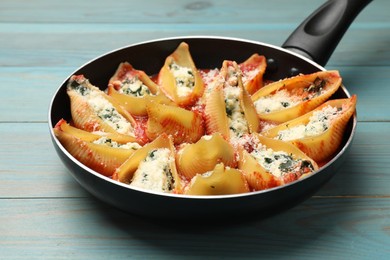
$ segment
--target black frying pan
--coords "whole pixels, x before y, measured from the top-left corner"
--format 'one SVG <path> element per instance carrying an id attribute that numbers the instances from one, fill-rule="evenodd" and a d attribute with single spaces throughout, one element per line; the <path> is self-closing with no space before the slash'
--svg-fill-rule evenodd
<path id="1" fill-rule="evenodd" d="M 283 48 L 258 42 L 232 38 L 212 37 L 185 37 L 162 39 L 135 44 L 110 52 L 91 61 L 76 70 L 73 74 L 83 74 L 95 85 L 105 89 L 109 79 L 114 73 L 119 64 L 124 61 L 130 62 L 135 68 L 143 70 L 150 75 L 156 74 L 163 65 L 165 59 L 183 40 L 189 44 L 191 53 L 197 68 L 219 68 L 225 59 L 242 62 L 255 52 L 266 56 L 268 61 L 268 67 L 265 75 L 265 79 L 276 80 L 300 73 L 311 73 L 321 70 L 326 70 L 322 66 L 326 63 L 344 33 L 356 16 L 371 0 L 332 0 L 327 2 L 302 23 L 283 45 Z M 156 193 L 132 188 L 127 185 L 114 181 L 86 167 L 69 154 L 54 135 L 52 128 L 62 118 L 70 120 L 70 102 L 66 92 L 67 78 L 53 96 L 49 110 L 49 122 L 51 137 L 55 148 L 62 161 L 76 180 L 87 190 L 95 196 L 103 201 L 127 212 L 145 216 L 181 219 L 194 218 L 212 218 L 249 215 L 249 214 L 268 215 L 276 210 L 284 210 L 310 197 L 333 176 L 346 157 L 352 142 L 357 122 L 356 115 L 350 119 L 345 135 L 344 141 L 340 150 L 331 161 L 311 176 L 294 182 L 287 185 L 266 190 L 244 194 L 213 196 L 192 196 Z M 343 85 L 331 98 L 345 98 L 351 96 Z"/>

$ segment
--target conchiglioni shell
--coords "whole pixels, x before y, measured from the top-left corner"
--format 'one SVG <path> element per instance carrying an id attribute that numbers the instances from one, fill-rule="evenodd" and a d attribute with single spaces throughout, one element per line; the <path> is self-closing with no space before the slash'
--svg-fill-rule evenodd
<path id="1" fill-rule="evenodd" d="M 114 85 L 108 85 L 108 95 L 112 96 L 118 103 L 120 105 L 127 111 L 131 114 L 135 116 L 146 116 L 147 114 L 146 106 L 148 102 L 154 102 L 158 103 L 163 104 L 175 105 L 175 103 L 168 98 L 164 94 L 150 95 L 146 95 L 141 97 L 137 97 L 120 93 L 112 86 Z"/>
<path id="2" fill-rule="evenodd" d="M 177 168 L 180 174 L 189 180 L 197 174 L 211 171 L 217 164 L 222 162 L 225 165 L 233 168 L 236 166 L 235 153 L 234 148 L 218 133 L 216 133 L 211 136 L 206 136 L 202 138 L 197 142 L 193 144 L 185 144 L 181 146 L 177 153 L 176 158 Z"/>
<path id="3" fill-rule="evenodd" d="M 246 60 L 238 65 L 240 69 L 243 73 L 243 84 L 248 93 L 251 95 L 254 93 L 264 85 L 263 80 L 263 76 L 265 72 L 267 64 L 266 65 L 266 60 L 265 56 L 255 53 Z"/>
<path id="4" fill-rule="evenodd" d="M 282 123 L 300 116 L 312 110 L 323 103 L 330 98 L 331 95 L 335 93 L 340 86 L 342 80 L 338 72 L 339 71 L 321 71 L 315 73 L 304 75 L 300 75 L 268 84 L 253 94 L 251 98 L 255 104 L 259 99 L 267 96 L 271 96 L 280 91 L 287 91 L 290 96 L 294 96 L 300 102 L 296 105 L 275 111 L 270 111 L 268 114 L 257 110 L 259 119 L 278 123 Z M 322 85 L 323 83 L 321 94 L 317 96 L 311 97 L 307 96 L 309 92 L 306 89 L 314 85 L 316 80 L 320 80 Z"/>
<path id="5" fill-rule="evenodd" d="M 230 138 L 229 128 L 227 115 L 226 113 L 224 97 L 223 90 L 222 86 L 218 86 L 215 90 L 211 92 L 206 98 L 206 100 L 204 112 L 204 116 L 206 128 L 208 134 L 212 134 L 217 132 L 221 134 L 226 138 Z"/>
<path id="6" fill-rule="evenodd" d="M 272 138 L 279 138 L 278 136 L 280 131 L 295 127 L 301 125 L 306 125 L 315 111 L 319 111 L 328 106 L 338 108 L 342 108 L 342 113 L 335 119 L 331 123 L 328 129 L 324 132 L 315 136 L 311 136 L 293 140 L 287 140 L 300 149 L 318 163 L 327 161 L 340 147 L 342 141 L 346 126 L 349 120 L 355 112 L 356 102 L 356 95 L 353 95 L 351 98 L 330 100 L 326 102 L 312 111 L 295 119 L 286 122 L 261 133 L 265 136 Z"/>
<path id="7" fill-rule="evenodd" d="M 285 153 L 291 155 L 293 159 L 297 159 L 310 162 L 313 167 L 313 171 L 302 173 L 298 170 L 295 172 L 284 173 L 282 177 L 278 177 L 267 171 L 252 155 L 242 148 L 239 151 L 239 160 L 238 164 L 239 169 L 243 171 L 245 177 L 251 188 L 255 190 L 262 190 L 282 185 L 291 182 L 309 175 L 318 169 L 317 163 L 295 146 L 289 143 L 265 137 L 258 134 L 253 134 L 252 137 L 258 143 L 264 145 L 267 149 L 271 149 L 276 152 L 280 151 Z"/>
<path id="8" fill-rule="evenodd" d="M 122 115 L 125 119 L 131 126 L 126 133 L 122 134 L 134 135 L 134 129 L 136 122 L 132 116 L 125 110 L 111 97 L 107 95 L 96 87 L 90 84 L 88 80 L 81 75 L 73 75 L 69 81 L 67 91 L 68 95 L 70 99 L 71 113 L 73 122 L 76 127 L 90 132 L 95 131 L 101 131 L 113 133 L 118 133 L 118 131 L 112 127 L 98 116 L 91 106 L 89 104 L 86 97 L 83 96 L 72 88 L 74 84 L 78 84 L 90 90 L 95 92 L 110 103 L 118 113 Z"/>
<path id="9" fill-rule="evenodd" d="M 168 148 L 171 152 L 171 154 L 174 158 L 175 150 L 172 139 L 172 137 L 165 134 L 161 134 L 160 136 L 150 143 L 137 150 L 118 168 L 113 176 L 113 179 L 128 184 L 130 183 L 132 179 L 134 174 L 138 168 L 140 163 L 145 159 L 149 152 L 155 149 L 164 148 Z M 178 174 L 176 169 L 176 165 L 173 159 L 170 163 L 170 168 L 173 176 L 175 180 L 174 185 L 174 191 L 172 192 L 180 193 L 182 189 L 182 182 Z"/>
<path id="10" fill-rule="evenodd" d="M 230 129 L 232 128 L 226 109 L 226 103 L 224 91 L 224 88 L 229 87 L 239 88 L 239 96 L 237 97 L 240 109 L 241 109 L 247 124 L 247 130 L 243 133 L 238 133 L 242 135 L 258 131 L 259 127 L 259 120 L 254 106 L 249 94 L 244 87 L 242 82 L 241 73 L 242 73 L 235 62 L 228 61 L 224 61 L 221 70 L 221 75 L 225 77 L 225 81 L 221 81 L 217 87 L 205 97 L 205 105 L 204 116 L 208 135 L 217 132 L 221 133 L 223 136 L 229 140 L 232 138 Z M 235 71 L 236 75 L 234 79 L 230 78 L 231 71 Z M 229 84 L 236 84 L 232 86 Z"/>
<path id="11" fill-rule="evenodd" d="M 140 142 L 134 136 L 126 135 L 118 133 L 93 132 L 89 132 L 75 127 L 68 124 L 66 120 L 62 119 L 56 124 L 55 128 L 59 128 L 59 130 L 60 130 L 74 136 L 79 139 L 84 140 L 82 141 L 92 142 L 102 137 L 106 137 L 106 138 L 121 144 L 125 144 L 131 142 Z"/>
<path id="12" fill-rule="evenodd" d="M 194 63 L 190 53 L 188 44 L 182 42 L 174 52 L 166 58 L 164 66 L 161 69 L 158 78 L 158 83 L 162 91 L 171 99 L 180 106 L 189 106 L 194 104 L 203 94 L 205 87 L 201 76 Z M 170 65 L 175 62 L 178 66 L 183 67 L 190 68 L 192 73 L 194 77 L 194 86 L 192 90 L 188 94 L 182 95 L 179 94 L 175 76 L 173 74 L 170 69 Z"/>
<path id="13" fill-rule="evenodd" d="M 243 87 L 239 80 L 239 85 L 242 89 L 241 93 L 242 93 L 240 101 L 241 102 L 241 106 L 245 116 L 245 118 L 248 124 L 249 132 L 250 133 L 254 133 L 258 131 L 259 130 L 260 122 L 255 108 L 250 96 L 247 91 Z"/>
<path id="14" fill-rule="evenodd" d="M 135 77 L 137 78 L 147 86 L 151 93 L 155 95 L 159 92 L 159 88 L 157 84 L 153 82 L 153 80 L 143 71 L 134 69 L 132 65 L 127 62 L 122 62 L 118 67 L 115 73 L 111 78 L 109 81 L 109 85 L 111 85 L 117 90 L 120 88 L 122 83 L 128 79 L 131 79 Z"/>
<path id="15" fill-rule="evenodd" d="M 277 178 L 270 173 L 265 170 L 248 152 L 241 147 L 239 147 L 239 155 L 240 159 L 238 163 L 239 170 L 242 170 L 244 176 L 249 184 L 250 188 L 257 191 L 279 186 L 282 184 L 282 181 Z"/>
<path id="16" fill-rule="evenodd" d="M 88 167 L 105 176 L 110 176 L 114 174 L 115 170 L 127 160 L 135 151 L 131 149 L 115 148 L 104 145 L 92 143 L 82 140 L 71 134 L 62 130 L 60 126 L 53 129 L 56 136 L 68 152 L 79 161 Z"/>
<path id="17" fill-rule="evenodd" d="M 151 102 L 147 104 L 148 119 L 146 129 L 146 134 L 149 139 L 153 140 L 163 133 L 165 133 L 172 136 L 175 144 L 179 144 L 184 142 L 189 143 L 193 143 L 199 140 L 203 136 L 204 132 L 203 120 L 200 114 L 180 107 L 161 104 Z"/>
<path id="18" fill-rule="evenodd" d="M 249 94 L 243 84 L 242 77 L 242 72 L 236 62 L 231 62 L 231 64 L 232 65 L 227 65 L 230 63 L 229 61 L 225 61 L 221 70 L 224 70 L 226 65 L 226 70 L 230 70 L 227 67 L 232 66 L 237 74 L 237 86 L 240 90 L 240 94 L 239 98 L 240 106 L 244 114 L 245 119 L 248 125 L 248 133 L 258 132 L 259 128 L 259 121 L 256 110 Z M 228 82 L 229 80 L 228 75 L 226 79 Z"/>
<path id="19" fill-rule="evenodd" d="M 196 175 L 192 180 L 189 185 L 185 190 L 185 194 L 192 195 L 218 195 L 235 194 L 249 192 L 249 188 L 247 183 L 244 177 L 240 171 L 236 169 L 224 166 L 222 163 L 216 165 L 214 169 L 206 174 L 201 175 L 201 174 Z"/>

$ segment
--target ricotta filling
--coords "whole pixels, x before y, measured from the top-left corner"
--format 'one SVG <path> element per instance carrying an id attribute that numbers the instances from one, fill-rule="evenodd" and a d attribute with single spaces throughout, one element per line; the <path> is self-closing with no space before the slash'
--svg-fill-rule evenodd
<path id="1" fill-rule="evenodd" d="M 228 120 L 229 129 L 231 137 L 237 137 L 237 138 L 241 137 L 248 132 L 248 125 L 243 111 L 240 105 L 240 88 L 233 86 L 228 86 L 224 88 L 225 107 Z"/>
<path id="2" fill-rule="evenodd" d="M 278 178 L 282 178 L 284 174 L 289 173 L 294 173 L 300 175 L 314 170 L 314 168 L 310 161 L 298 159 L 294 159 L 291 154 L 289 154 L 283 151 L 275 151 L 261 144 L 259 144 L 257 148 L 250 153 L 256 160 L 265 170 L 273 175 Z"/>
<path id="3" fill-rule="evenodd" d="M 123 81 L 119 90 L 119 93 L 130 95 L 137 97 L 142 97 L 148 94 L 150 94 L 150 91 L 148 87 L 137 77 L 132 77 L 134 78 L 128 78 L 124 81 Z"/>
<path id="4" fill-rule="evenodd" d="M 273 94 L 262 97 L 255 101 L 254 103 L 257 113 L 262 114 L 267 114 L 272 112 L 281 111 L 281 110 L 293 107 L 299 104 L 302 100 L 302 99 L 297 96 L 293 95 L 290 95 L 288 91 L 283 89 L 283 90 L 278 91 Z"/>
<path id="5" fill-rule="evenodd" d="M 304 88 L 302 94 L 302 89 L 295 89 L 291 90 L 291 92 L 285 89 L 279 90 L 273 93 L 266 96 L 260 98 L 254 102 L 256 110 L 259 114 L 266 114 L 279 111 L 293 107 L 303 102 L 314 98 L 325 93 L 326 80 L 316 78 L 309 86 Z"/>
<path id="6" fill-rule="evenodd" d="M 275 139 L 286 141 L 300 139 L 308 137 L 317 136 L 325 132 L 329 128 L 331 124 L 342 112 L 342 108 L 327 106 L 322 109 L 317 111 L 314 111 L 307 124 L 305 125 L 303 124 L 299 125 L 279 131 Z"/>
<path id="7" fill-rule="evenodd" d="M 87 100 L 88 103 L 93 109 L 98 116 L 100 118 L 111 127 L 119 133 L 124 134 L 130 134 L 133 130 L 132 125 L 116 110 L 114 106 L 99 93 L 94 91 L 93 91 L 89 94 L 89 98 Z"/>
<path id="8" fill-rule="evenodd" d="M 128 134 L 133 135 L 133 128 L 130 122 L 120 114 L 112 104 L 102 96 L 102 94 L 98 88 L 94 87 L 91 89 L 84 85 L 84 83 L 88 83 L 87 79 L 81 83 L 74 81 L 71 86 L 71 88 L 83 97 L 91 107 L 97 115 L 102 120 L 119 133 L 124 134 Z"/>
<path id="9" fill-rule="evenodd" d="M 182 66 L 180 66 L 174 62 L 170 64 L 169 68 L 173 75 L 175 79 L 177 88 L 177 93 L 179 97 L 188 96 L 193 90 L 195 86 L 195 79 L 194 74 L 191 68 Z"/>
<path id="10" fill-rule="evenodd" d="M 173 190 L 175 181 L 172 172 L 170 168 L 170 164 L 174 159 L 171 154 L 171 151 L 167 148 L 158 148 L 160 149 L 155 149 L 149 152 L 145 159 L 139 164 L 138 168 L 134 174 L 132 182 L 129 185 L 150 190 L 161 192 L 170 192 Z"/>
<path id="11" fill-rule="evenodd" d="M 112 140 L 112 139 L 106 137 L 102 137 L 92 142 L 95 144 L 105 145 L 109 147 L 126 149 L 131 150 L 137 150 L 141 148 L 142 146 L 135 142 L 131 142 L 123 144 L 117 142 Z"/>

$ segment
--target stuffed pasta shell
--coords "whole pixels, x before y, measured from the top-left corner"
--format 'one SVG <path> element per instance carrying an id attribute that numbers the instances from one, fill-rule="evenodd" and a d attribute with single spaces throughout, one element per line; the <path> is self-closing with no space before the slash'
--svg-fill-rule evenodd
<path id="1" fill-rule="evenodd" d="M 239 150 L 239 157 L 238 168 L 243 171 L 245 177 L 252 190 L 262 190 L 283 185 L 301 178 L 317 170 L 319 168 L 314 160 L 313 160 L 292 144 L 278 140 L 267 138 L 258 134 L 252 134 L 252 148 L 248 151 L 242 148 Z"/>
<path id="2" fill-rule="evenodd" d="M 182 182 L 177 172 L 175 162 L 175 148 L 171 137 L 165 134 L 162 134 L 152 142 L 135 151 L 116 171 L 113 178 L 131 186 L 154 191 L 168 193 L 180 193 L 182 188 Z"/>
<path id="3" fill-rule="evenodd" d="M 356 94 L 350 98 L 330 100 L 326 102 L 312 111 L 295 119 L 286 122 L 261 133 L 265 136 L 291 143 L 296 146 L 317 162 L 322 162 L 327 160 L 337 151 L 341 144 L 346 126 L 349 120 L 355 114 L 356 100 Z"/>
<path id="4" fill-rule="evenodd" d="M 335 93 L 341 84 L 341 77 L 337 71 L 323 71 L 305 75 L 301 75 L 271 83 L 262 88 L 251 96 L 260 119 L 262 120 L 280 123 L 293 119 L 306 113 L 312 110 L 330 98 L 331 95 Z"/>
<path id="5" fill-rule="evenodd" d="M 174 103 L 159 91 L 159 87 L 151 79 L 145 72 L 133 68 L 131 64 L 125 62 L 120 64 L 114 76 L 110 79 L 107 91 L 108 95 L 112 96 L 121 106 L 131 114 L 135 116 L 146 116 L 147 113 L 146 108 L 147 103 L 151 101 L 160 103 L 173 105 Z"/>
<path id="6" fill-rule="evenodd" d="M 204 114 L 207 131 L 208 134 L 219 132 L 230 141 L 234 142 L 243 136 L 250 133 L 258 131 L 259 125 L 259 121 L 251 99 L 248 93 L 245 89 L 242 82 L 242 73 L 236 62 L 225 61 L 221 70 L 221 77 L 223 80 L 218 79 L 219 84 L 206 96 Z"/>
<path id="7" fill-rule="evenodd" d="M 71 112 L 74 125 L 79 128 L 88 131 L 100 131 L 123 134 L 134 136 L 134 128 L 136 123 L 133 117 L 119 105 L 113 99 L 98 88 L 94 86 L 82 75 L 75 75 L 70 78 L 67 87 L 67 92 L 70 99 Z"/>
<path id="8" fill-rule="evenodd" d="M 126 140 L 123 136 L 113 135 L 106 135 L 103 133 L 91 133 L 69 126 L 65 120 L 60 120 L 56 125 L 54 129 L 54 133 L 59 140 L 70 154 L 86 166 L 105 176 L 112 176 L 118 167 L 124 163 L 135 151 L 142 146 L 130 138 Z"/>
<path id="9" fill-rule="evenodd" d="M 158 83 L 165 95 L 171 99 L 177 104 L 184 107 L 192 105 L 203 95 L 204 89 L 204 84 L 201 76 L 193 61 L 190 53 L 188 44 L 182 42 L 174 52 L 166 58 L 164 66 L 160 70 L 158 78 Z"/>
<path id="10" fill-rule="evenodd" d="M 248 59 L 238 65 L 243 74 L 242 79 L 244 87 L 250 95 L 254 94 L 258 90 L 264 86 L 263 77 L 267 65 L 265 56 L 256 53 L 251 55 Z"/>

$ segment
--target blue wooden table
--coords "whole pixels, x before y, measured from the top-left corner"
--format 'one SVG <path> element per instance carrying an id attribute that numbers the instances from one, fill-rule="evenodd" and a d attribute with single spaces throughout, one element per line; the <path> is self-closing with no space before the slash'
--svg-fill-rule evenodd
<path id="1" fill-rule="evenodd" d="M 164 37 L 188 35 L 213 35 L 237 37 L 280 45 L 299 23 L 311 12 L 322 4 L 323 0 L 221 1 L 205 0 L 93 1 L 5 0 L 0 2 L 0 210 L 0 259 L 63 259 L 133 259 L 212 258 L 231 258 L 346 259 L 390 259 L 390 15 L 390 0 L 375 0 L 359 15 L 325 67 L 339 70 L 350 93 L 358 95 L 358 125 L 355 139 L 349 156 L 335 177 L 311 198 L 294 208 L 265 219 L 254 219 L 221 225 L 200 225 L 196 223 L 185 225 L 147 220 L 121 212 L 95 199 L 79 186 L 69 174 L 58 158 L 50 141 L 47 119 L 48 106 L 52 96 L 61 82 L 78 67 L 93 58 L 110 50 L 141 41 Z"/>

